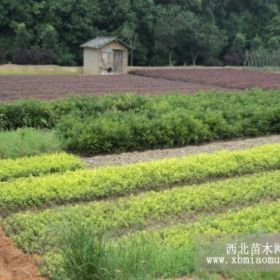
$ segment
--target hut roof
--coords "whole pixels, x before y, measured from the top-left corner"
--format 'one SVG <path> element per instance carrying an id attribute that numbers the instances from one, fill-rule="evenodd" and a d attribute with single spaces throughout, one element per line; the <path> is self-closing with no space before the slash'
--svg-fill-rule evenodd
<path id="1" fill-rule="evenodd" d="M 130 46 L 120 40 L 116 37 L 102 37 L 100 36 L 88 41 L 80 46 L 82 48 L 91 48 L 98 49 L 102 48 L 107 45 L 113 42 L 117 42 L 123 45 L 127 48 L 131 48 Z"/>

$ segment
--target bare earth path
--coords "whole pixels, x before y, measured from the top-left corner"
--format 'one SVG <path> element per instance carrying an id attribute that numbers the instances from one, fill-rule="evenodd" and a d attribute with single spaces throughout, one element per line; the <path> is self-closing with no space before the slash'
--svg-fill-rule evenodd
<path id="1" fill-rule="evenodd" d="M 180 157 L 202 153 L 208 153 L 226 149 L 227 150 L 233 150 L 244 149 L 266 144 L 280 143 L 280 135 L 272 135 L 274 136 L 259 137 L 257 138 L 241 139 L 230 141 L 220 141 L 202 145 L 196 146 L 188 146 L 180 148 L 166 149 L 150 150 L 141 152 L 121 153 L 121 154 L 97 156 L 89 158 L 84 158 L 90 167 L 97 167 L 107 165 L 122 165 L 131 163 L 152 161 L 161 159 L 165 158 Z"/>
<path id="2" fill-rule="evenodd" d="M 44 280 L 44 278 L 39 275 L 34 258 L 30 256 L 25 254 L 15 246 L 15 244 L 7 237 L 5 235 L 2 229 L 0 227 L 0 280 Z"/>

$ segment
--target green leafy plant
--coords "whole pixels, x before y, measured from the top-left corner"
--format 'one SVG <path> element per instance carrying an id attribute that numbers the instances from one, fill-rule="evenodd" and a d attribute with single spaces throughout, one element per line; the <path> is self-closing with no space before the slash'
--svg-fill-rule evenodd
<path id="1" fill-rule="evenodd" d="M 75 156 L 64 153 L 58 153 L 54 154 L 49 154 L 38 156 L 28 157 L 24 157 L 16 159 L 4 159 L 0 160 L 0 182 L 9 180 L 21 177 L 29 177 L 38 176 L 51 173 L 62 172 L 69 170 L 74 170 L 79 169 L 84 167 L 83 162 Z M 32 180 L 32 177 L 27 180 Z M 2 185 L 0 186 L 1 190 L 2 190 Z M 10 184 L 13 185 L 13 183 Z"/>
<path id="2" fill-rule="evenodd" d="M 55 209 L 46 210 L 39 213 L 33 213 L 17 214 L 10 217 L 4 222 L 6 229 L 13 237 L 25 250 L 33 252 L 38 251 L 40 252 L 51 249 L 55 244 L 55 239 L 52 235 L 52 228 L 56 228 L 60 224 L 66 221 L 74 224 L 78 222 L 88 225 L 94 224 L 97 229 L 102 230 L 125 228 L 136 226 L 140 227 L 148 225 L 150 220 L 159 220 L 167 216 L 183 214 L 190 215 L 197 213 L 216 211 L 225 207 L 234 206 L 241 206 L 259 202 L 264 199 L 276 199 L 280 198 L 280 170 L 266 173 L 239 178 L 230 179 L 214 183 L 210 183 L 198 186 L 196 185 L 192 186 L 180 187 L 160 192 L 150 192 L 137 196 L 132 196 L 128 199 L 124 198 L 117 201 L 109 202 L 97 202 L 92 204 L 71 206 Z"/>
<path id="3" fill-rule="evenodd" d="M 0 209 L 2 213 L 7 213 L 30 208 L 76 201 L 90 201 L 108 197 L 113 195 L 118 196 L 140 191 L 158 189 L 177 184 L 189 184 L 203 182 L 209 179 L 216 178 L 224 178 L 236 175 L 248 174 L 263 171 L 277 169 L 280 167 L 280 151 L 279 144 L 273 144 L 254 148 L 242 151 L 234 151 L 230 152 L 224 151 L 211 154 L 203 154 L 189 157 L 174 159 L 169 159 L 152 162 L 140 163 L 117 167 L 105 167 L 94 170 L 80 170 L 63 174 L 55 174 L 33 178 L 13 180 L 12 182 L 0 183 Z M 18 177 L 23 175 L 13 175 L 13 172 L 17 172 L 13 165 L 13 161 L 9 162 L 10 169 L 3 169 L 4 174 L 0 175 L 4 179 L 7 177 Z M 54 167 L 50 168 L 47 161 L 44 168 L 44 164 L 33 170 L 33 165 L 26 171 L 27 175 L 40 173 L 40 169 L 54 170 Z M 64 161 L 58 162 L 58 170 L 65 171 L 69 167 L 62 169 L 61 165 Z M 74 164 L 74 168 L 81 163 L 73 156 Z M 9 174 L 11 167 L 14 170 Z"/>

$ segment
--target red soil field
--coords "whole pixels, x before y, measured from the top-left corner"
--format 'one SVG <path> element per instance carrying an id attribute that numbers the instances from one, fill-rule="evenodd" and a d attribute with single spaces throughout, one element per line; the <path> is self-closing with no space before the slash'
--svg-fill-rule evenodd
<path id="1" fill-rule="evenodd" d="M 208 91 L 212 90 L 225 91 L 227 90 L 217 86 L 203 85 L 195 83 L 189 83 L 177 81 L 171 81 L 164 79 L 137 76 L 135 75 L 121 75 L 103 76 L 99 75 L 100 76 L 18 76 L 0 76 L 0 101 L 7 101 L 31 97 L 43 99 L 52 99 L 62 97 L 69 94 L 101 95 L 111 93 L 118 93 L 131 92 L 145 94 L 157 94 L 174 92 L 189 93 L 193 93 L 199 91 Z"/>
<path id="2" fill-rule="evenodd" d="M 209 85 L 222 87 L 230 89 L 237 89 L 242 90 L 257 87 L 265 89 L 275 89 L 280 88 L 280 73 L 273 73 L 243 69 L 220 69 L 214 68 L 210 69 L 204 68 L 198 68 L 196 69 L 172 69 L 160 70 L 144 70 L 134 71 L 134 75 L 135 74 L 147 77 L 151 77 L 165 79 L 172 81 L 188 82 L 193 83 L 198 83 L 202 85 Z"/>
<path id="3" fill-rule="evenodd" d="M 53 99 L 62 97 L 70 94 L 101 95 L 113 93 L 117 94 L 130 92 L 144 94 L 159 94 L 175 92 L 186 93 L 195 93 L 201 91 L 237 91 L 255 87 L 259 87 L 265 89 L 275 89 L 280 88 L 280 74 L 242 69 L 200 68 L 192 69 L 151 69 L 134 71 L 134 75 L 90 76 L 0 76 L 0 101 L 4 102 L 9 101 L 26 98 Z"/>

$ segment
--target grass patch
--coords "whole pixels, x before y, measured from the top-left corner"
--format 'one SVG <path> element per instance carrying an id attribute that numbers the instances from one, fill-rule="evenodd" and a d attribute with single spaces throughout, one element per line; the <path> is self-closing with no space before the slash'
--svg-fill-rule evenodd
<path id="1" fill-rule="evenodd" d="M 4 70 L 0 70 L 0 76 L 78 76 L 82 75 L 82 72 L 78 72 L 56 71 L 51 72 L 49 71 L 26 71 L 28 72 L 20 71 L 14 71 Z"/>
<path id="2" fill-rule="evenodd" d="M 46 153 L 53 153 L 58 152 L 62 150 L 60 142 L 53 131 L 38 130 L 31 128 L 23 128 L 12 131 L 5 131 L 0 133 L 0 158 L 16 158 L 21 157 L 38 155 Z"/>
<path id="3" fill-rule="evenodd" d="M 144 235 L 136 240 L 132 240 L 124 244 L 115 244 L 107 239 L 103 234 L 90 227 L 77 223 L 78 224 L 64 226 L 64 237 L 60 243 L 60 254 L 55 255 L 47 255 L 45 259 L 46 263 L 45 272 L 54 280 L 129 280 L 150 280 L 165 276 L 183 275 L 190 272 L 185 269 L 190 262 L 187 251 L 178 249 L 174 249 L 154 242 L 151 238 L 146 238 Z M 176 265 L 179 261 L 180 266 Z"/>

